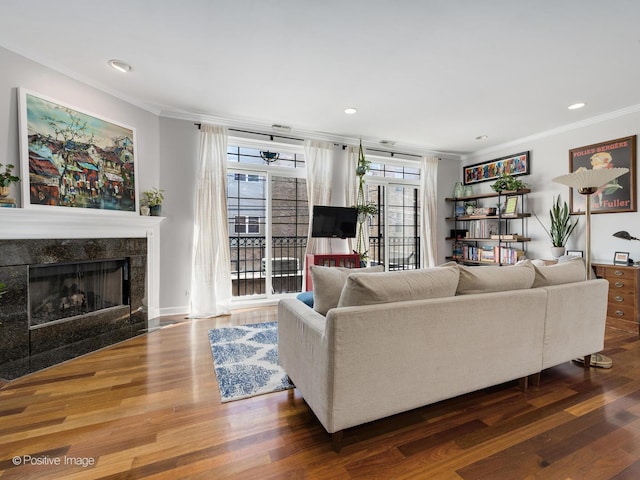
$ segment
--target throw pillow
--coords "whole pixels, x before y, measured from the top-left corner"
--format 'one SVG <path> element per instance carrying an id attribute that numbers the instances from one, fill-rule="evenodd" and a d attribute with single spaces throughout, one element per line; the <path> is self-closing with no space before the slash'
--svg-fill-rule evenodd
<path id="1" fill-rule="evenodd" d="M 302 292 L 295 297 L 310 307 L 313 308 L 314 303 L 313 296 L 313 291 L 304 291 L 306 292 Z"/>
<path id="2" fill-rule="evenodd" d="M 446 297 L 455 295 L 459 275 L 457 265 L 448 267 L 437 267 L 424 269 L 368 274 L 352 273 L 348 277 L 339 299 L 338 307 L 378 304 L 410 300 Z"/>
<path id="3" fill-rule="evenodd" d="M 457 289 L 457 295 L 486 293 L 511 290 L 528 289 L 532 287 L 535 279 L 535 272 L 534 267 L 530 261 L 524 260 L 515 265 L 502 267 L 498 266 L 480 266 L 470 267 L 459 264 L 460 274 L 460 278 Z"/>
<path id="4" fill-rule="evenodd" d="M 586 274 L 586 267 L 583 259 L 574 256 L 574 260 L 571 260 L 547 266 L 534 266 L 535 270 L 535 280 L 533 284 L 533 288 L 584 281 Z"/>
<path id="5" fill-rule="evenodd" d="M 350 273 L 357 271 L 366 274 L 384 271 L 384 266 L 381 265 L 373 267 L 350 269 L 342 267 L 327 267 L 316 265 L 310 267 L 313 285 L 313 309 L 325 316 L 328 310 L 337 306 L 344 285 Z"/>

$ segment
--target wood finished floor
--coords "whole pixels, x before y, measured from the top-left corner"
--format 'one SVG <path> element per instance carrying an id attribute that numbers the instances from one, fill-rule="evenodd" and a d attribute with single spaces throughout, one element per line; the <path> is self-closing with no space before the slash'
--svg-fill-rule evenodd
<path id="1" fill-rule="evenodd" d="M 346 431 L 342 453 L 333 452 L 330 438 L 311 413 L 297 391 L 284 391 L 221 405 L 206 332 L 217 326 L 274 321 L 274 308 L 238 312 L 229 317 L 179 322 L 148 334 L 5 384 L 0 390 L 0 478 L 5 479 L 263 479 L 564 479 L 640 479 L 640 342 L 637 335 L 608 328 L 605 352 L 615 360 L 612 370 L 584 369 L 569 363 L 544 371 L 539 385 L 522 394 L 514 382 L 435 404 Z M 33 462 L 58 462 L 62 465 L 14 465 L 12 458 L 17 456 L 21 462 L 31 456 Z M 66 464 L 84 462 L 90 466 Z"/>

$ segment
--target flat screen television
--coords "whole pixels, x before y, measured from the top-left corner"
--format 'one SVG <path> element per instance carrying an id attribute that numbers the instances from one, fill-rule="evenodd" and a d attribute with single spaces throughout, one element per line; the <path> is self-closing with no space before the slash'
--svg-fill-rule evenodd
<path id="1" fill-rule="evenodd" d="M 357 210 L 355 207 L 346 207 L 324 206 L 315 205 L 313 208 L 312 233 L 312 237 L 353 238 L 356 236 Z"/>

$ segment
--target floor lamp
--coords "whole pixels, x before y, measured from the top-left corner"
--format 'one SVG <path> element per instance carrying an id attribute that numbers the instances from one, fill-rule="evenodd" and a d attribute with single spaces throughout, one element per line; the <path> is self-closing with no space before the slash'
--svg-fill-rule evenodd
<path id="1" fill-rule="evenodd" d="M 585 216 L 586 222 L 585 232 L 586 242 L 585 248 L 586 280 L 590 279 L 591 273 L 591 195 L 595 193 L 601 186 L 607 184 L 613 180 L 628 172 L 630 169 L 617 167 L 619 168 L 601 169 L 596 170 L 588 169 L 580 169 L 572 173 L 560 176 L 552 179 L 553 182 L 562 184 L 577 189 L 579 193 L 585 196 L 586 204 Z M 606 368 L 610 368 L 612 364 L 611 359 L 600 353 L 596 353 L 587 357 L 592 359 L 589 366 L 598 366 Z M 577 362 L 583 359 L 576 359 Z"/>
<path id="2" fill-rule="evenodd" d="M 599 187 L 606 184 L 628 172 L 630 169 L 617 167 L 618 168 L 600 169 L 595 170 L 589 169 L 580 169 L 572 173 L 566 174 L 552 179 L 553 182 L 562 184 L 577 189 L 580 194 L 585 195 L 586 199 L 586 209 L 585 213 L 586 225 L 585 231 L 586 241 L 585 250 L 586 272 L 586 280 L 590 280 L 591 271 L 591 195 L 597 191 Z"/>

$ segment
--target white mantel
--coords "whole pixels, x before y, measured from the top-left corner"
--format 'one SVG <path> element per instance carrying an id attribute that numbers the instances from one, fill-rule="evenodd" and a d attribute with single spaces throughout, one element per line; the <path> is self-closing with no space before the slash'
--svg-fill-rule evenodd
<path id="1" fill-rule="evenodd" d="M 116 212 L 45 207 L 33 208 L 0 208 L 0 239 L 46 239 L 83 238 L 147 238 L 147 301 L 150 319 L 159 316 L 160 266 L 160 243 L 159 227 L 164 217 L 141 216 L 137 214 Z"/>

